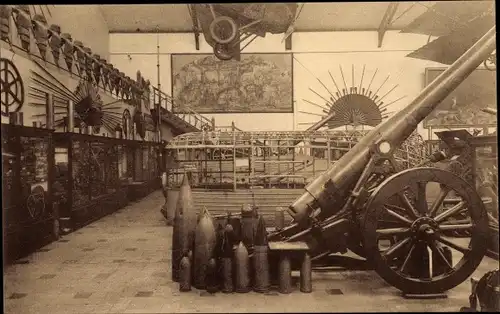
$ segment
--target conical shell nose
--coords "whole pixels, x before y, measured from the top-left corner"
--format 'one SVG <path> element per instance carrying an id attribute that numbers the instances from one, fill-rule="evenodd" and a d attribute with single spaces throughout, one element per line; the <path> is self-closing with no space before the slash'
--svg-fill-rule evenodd
<path id="1" fill-rule="evenodd" d="M 187 172 L 184 172 L 182 186 L 190 186 L 189 177 Z"/>

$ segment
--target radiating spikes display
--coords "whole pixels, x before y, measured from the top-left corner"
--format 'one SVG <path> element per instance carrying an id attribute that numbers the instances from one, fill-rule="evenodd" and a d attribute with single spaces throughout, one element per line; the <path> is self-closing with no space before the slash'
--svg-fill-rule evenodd
<path id="1" fill-rule="evenodd" d="M 398 101 L 407 97 L 407 95 L 405 95 L 385 105 L 380 107 L 381 109 L 384 108 L 385 108 Z"/>
<path id="2" fill-rule="evenodd" d="M 317 116 L 324 117 L 324 115 L 316 113 L 309 112 L 303 111 L 298 111 L 298 112 L 306 114 L 313 115 Z"/>
<path id="3" fill-rule="evenodd" d="M 53 80 L 59 84 L 61 88 L 70 94 L 72 94 L 74 93 L 70 90 L 61 82 L 45 68 L 38 62 L 36 60 L 32 60 L 39 68 L 43 70 L 45 74 L 46 74 Z M 36 73 L 35 71 L 34 73 Z"/>
<path id="4" fill-rule="evenodd" d="M 343 82 L 346 90 L 348 89 L 346 83 L 346 82 L 343 71 L 341 65 L 339 65 L 340 72 L 342 77 Z"/>
<path id="5" fill-rule="evenodd" d="M 379 102 L 379 106 L 383 104 L 383 102 L 381 102 L 382 98 L 383 99 L 395 89 L 400 85 L 398 84 L 397 84 L 393 87 L 385 94 L 379 99 L 380 103 Z"/>
<path id="6" fill-rule="evenodd" d="M 354 64 L 352 64 L 352 81 L 351 88 L 354 88 L 355 82 L 355 77 L 354 68 Z"/>
<path id="7" fill-rule="evenodd" d="M 329 74 L 331 79 L 334 84 L 336 88 L 338 93 L 337 95 L 341 94 L 340 93 L 340 90 L 330 71 L 328 71 Z"/>
<path id="8" fill-rule="evenodd" d="M 319 97 L 323 99 L 324 101 L 330 105 L 334 105 L 332 104 L 326 99 L 311 88 L 308 89 L 310 90 L 314 93 Z"/>
<path id="9" fill-rule="evenodd" d="M 375 77 L 378 71 L 378 68 L 377 68 L 374 73 L 372 78 L 367 88 L 365 89 L 368 91 L 369 91 Z"/>
<path id="10" fill-rule="evenodd" d="M 363 82 L 365 70 L 365 66 L 366 66 L 364 63 L 361 77 L 360 86 L 359 84 L 359 89 L 361 92 L 361 89 Z"/>
<path id="11" fill-rule="evenodd" d="M 390 76 L 389 74 L 380 86 L 375 92 L 374 94 L 377 94 L 383 86 L 388 80 Z"/>
<path id="12" fill-rule="evenodd" d="M 321 109 L 329 109 L 326 107 L 324 107 L 318 104 L 308 100 L 304 99 L 302 100 L 308 103 Z"/>

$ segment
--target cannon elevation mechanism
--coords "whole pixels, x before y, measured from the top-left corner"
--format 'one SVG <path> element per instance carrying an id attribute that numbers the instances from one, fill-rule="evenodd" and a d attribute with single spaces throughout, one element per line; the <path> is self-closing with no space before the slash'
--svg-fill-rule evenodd
<path id="1" fill-rule="evenodd" d="M 480 65 L 495 49 L 495 27 L 492 27 L 483 37 L 419 94 L 410 104 L 390 118 L 380 124 L 364 137 L 347 153 L 307 186 L 304 193 L 288 209 L 294 220 L 292 224 L 269 235 L 270 241 L 308 241 L 313 259 L 317 262 L 333 253 L 346 252 L 347 248 L 366 259 L 378 274 L 387 282 L 405 293 L 420 294 L 437 294 L 453 288 L 464 281 L 475 271 L 485 254 L 488 235 L 488 219 L 483 201 L 474 187 L 451 171 L 428 167 L 419 167 L 401 171 L 393 153 L 417 128 L 418 124 L 436 108 L 438 104 Z M 469 244 L 464 238 L 455 238 L 447 236 L 451 230 L 469 230 L 470 238 Z M 430 265 L 426 270 L 419 269 L 419 265 Z"/>

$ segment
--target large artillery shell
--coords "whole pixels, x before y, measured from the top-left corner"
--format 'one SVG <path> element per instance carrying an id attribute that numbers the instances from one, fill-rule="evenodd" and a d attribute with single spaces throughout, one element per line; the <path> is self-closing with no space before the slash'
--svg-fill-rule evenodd
<path id="1" fill-rule="evenodd" d="M 215 258 L 211 258 L 208 263 L 207 266 L 207 273 L 205 283 L 207 292 L 214 293 L 218 292 L 219 291 L 219 287 L 217 265 Z"/>
<path id="2" fill-rule="evenodd" d="M 185 242 L 187 237 L 184 229 L 182 212 L 176 211 L 176 216 L 174 220 L 174 224 L 172 238 L 172 257 L 171 261 L 172 265 L 172 280 L 176 283 L 179 279 L 179 272 L 180 262 L 182 257 L 183 247 L 183 242 Z"/>
<path id="3" fill-rule="evenodd" d="M 175 212 L 177 207 L 177 203 L 179 198 L 179 188 L 170 188 L 172 189 L 167 189 L 166 193 L 167 195 L 165 205 L 165 216 L 168 225 L 171 225 L 175 216 Z"/>
<path id="4" fill-rule="evenodd" d="M 242 227 L 240 218 L 236 217 L 230 217 L 229 219 L 229 223 L 232 227 L 232 239 L 231 237 L 232 242 L 231 245 L 237 245 L 242 239 Z"/>
<path id="5" fill-rule="evenodd" d="M 194 286 L 199 289 L 205 289 L 205 280 L 207 273 L 207 266 L 209 261 L 213 256 L 216 243 L 216 233 L 212 218 L 205 209 L 203 215 L 196 228 L 195 236 L 194 261 Z"/>
<path id="6" fill-rule="evenodd" d="M 183 220 L 184 229 L 186 233 L 187 237 L 186 242 L 183 242 L 183 248 L 189 250 L 191 249 L 190 246 L 194 241 L 194 235 L 196 228 L 197 223 L 196 220 L 196 209 L 195 211 L 193 196 L 191 188 L 190 188 L 188 176 L 185 173 L 183 181 L 178 193 L 177 206 L 177 210 L 180 210 L 182 212 L 184 221 Z"/>
<path id="7" fill-rule="evenodd" d="M 241 239 L 243 243 L 246 247 L 248 251 L 249 255 L 251 255 L 253 251 L 254 239 L 254 227 L 255 223 L 254 212 L 253 208 L 248 205 L 242 207 L 241 214 L 242 215 L 241 222 L 241 228 L 242 232 Z"/>
<path id="8" fill-rule="evenodd" d="M 304 293 L 311 293 L 312 291 L 312 265 L 311 256 L 307 253 L 306 253 L 302 262 L 300 273 L 300 291 Z"/>
<path id="9" fill-rule="evenodd" d="M 257 221 L 255 230 L 254 241 L 254 245 L 257 246 L 267 246 L 268 244 L 267 234 L 265 222 L 263 216 L 260 216 Z"/>
<path id="10" fill-rule="evenodd" d="M 284 254 L 280 256 L 279 267 L 279 291 L 280 293 L 287 294 L 291 293 L 292 289 L 291 274 L 291 261 L 289 256 Z"/>
<path id="11" fill-rule="evenodd" d="M 249 292 L 250 288 L 249 269 L 249 257 L 248 252 L 244 244 L 241 241 L 234 252 L 235 270 L 235 291 L 239 293 L 244 293 Z"/>
<path id="12" fill-rule="evenodd" d="M 181 260 L 180 265 L 179 291 L 184 292 L 191 291 L 191 262 L 188 254 L 184 254 L 184 256 Z"/>
<path id="13" fill-rule="evenodd" d="M 269 271 L 268 250 L 268 246 L 266 245 L 264 246 L 254 246 L 254 251 L 252 259 L 253 263 L 254 274 L 254 290 L 257 292 L 268 292 L 270 285 Z"/>
<path id="14" fill-rule="evenodd" d="M 222 292 L 227 293 L 232 293 L 234 289 L 233 284 L 233 278 L 232 274 L 233 270 L 232 267 L 233 261 L 231 257 L 223 257 L 222 260 L 222 275 L 223 277 Z"/>

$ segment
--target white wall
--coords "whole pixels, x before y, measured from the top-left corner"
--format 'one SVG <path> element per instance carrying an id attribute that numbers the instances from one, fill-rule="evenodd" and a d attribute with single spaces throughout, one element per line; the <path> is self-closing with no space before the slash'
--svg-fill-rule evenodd
<path id="1" fill-rule="evenodd" d="M 107 59 L 109 55 L 109 30 L 106 22 L 98 5 L 48 5 L 51 15 L 45 14 L 49 24 L 57 24 L 61 26 L 62 33 L 68 33 L 72 35 L 73 40 L 80 40 L 87 47 L 91 48 L 93 53 L 97 53 L 102 57 Z"/>
<path id="2" fill-rule="evenodd" d="M 262 52 L 292 52 L 294 56 L 293 69 L 293 83 L 294 113 L 258 114 L 207 114 L 208 118 L 215 117 L 216 125 L 230 125 L 233 120 L 238 128 L 245 130 L 304 130 L 310 125 L 301 124 L 318 121 L 321 117 L 297 112 L 304 111 L 320 113 L 321 109 L 306 103 L 303 98 L 324 105 L 324 101 L 308 89 L 311 88 L 326 98 L 330 96 L 318 81 L 318 77 L 331 91 L 335 89 L 329 71 L 337 82 L 343 85 L 339 67 L 342 66 L 347 86 L 351 86 L 353 64 L 355 68 L 355 86 L 359 86 L 363 65 L 366 65 L 363 87 L 367 87 L 376 68 L 378 70 L 370 89 L 376 91 L 389 74 L 389 79 L 377 94 L 382 96 L 398 83 L 396 89 L 384 99 L 384 104 L 403 96 L 407 97 L 389 107 L 388 111 L 398 111 L 416 97 L 424 85 L 425 67 L 443 67 L 439 64 L 405 57 L 405 55 L 426 44 L 429 36 L 413 34 L 401 34 L 395 30 L 386 33 L 382 47 L 377 49 L 377 32 L 341 32 L 293 33 L 293 51 L 286 51 L 281 35 L 268 35 L 264 38 L 258 38 L 245 49 L 243 53 Z M 200 51 L 195 50 L 194 34 L 110 34 L 110 61 L 127 75 L 134 77 L 137 69 L 156 86 L 157 82 L 157 40 L 159 36 L 160 83 L 163 91 L 171 95 L 171 71 L 170 56 L 174 53 L 212 53 L 212 48 L 200 37 Z M 426 132 L 421 128 L 420 133 L 425 136 Z"/>

